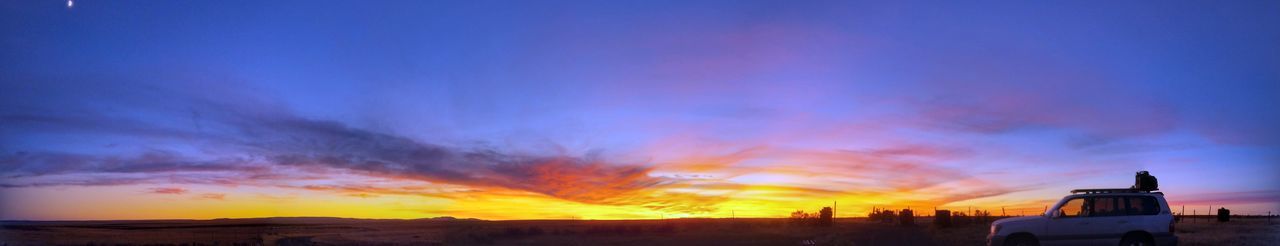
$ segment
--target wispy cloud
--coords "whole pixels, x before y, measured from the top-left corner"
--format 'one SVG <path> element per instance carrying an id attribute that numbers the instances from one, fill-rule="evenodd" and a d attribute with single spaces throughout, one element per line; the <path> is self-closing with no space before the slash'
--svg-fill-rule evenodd
<path id="1" fill-rule="evenodd" d="M 1181 195 L 1173 195 L 1177 199 L 1170 199 L 1170 203 L 1183 204 L 1206 205 L 1241 204 L 1272 203 L 1280 201 L 1280 190 L 1253 190 L 1249 191 L 1241 191 L 1219 192 Z"/>
<path id="2" fill-rule="evenodd" d="M 967 172 L 926 162 L 967 156 L 972 152 L 963 148 L 916 144 L 873 149 L 823 151 L 763 147 L 661 163 L 620 163 L 600 155 L 528 154 L 478 147 L 468 148 L 427 143 L 406 137 L 355 128 L 337 122 L 307 119 L 280 113 L 265 114 L 217 112 L 202 115 L 203 125 L 225 127 L 219 138 L 200 139 L 216 151 L 203 153 L 152 150 L 131 156 L 42 152 L 20 152 L 0 155 L 0 166 L 8 178 L 1 185 L 8 187 L 61 185 L 101 185 L 143 183 L 178 183 L 232 185 L 260 185 L 340 192 L 348 194 L 390 194 L 452 197 L 451 192 L 365 185 L 301 185 L 308 175 L 321 179 L 335 175 L 353 175 L 396 180 L 412 180 L 475 187 L 486 187 L 523 191 L 586 204 L 615 205 L 636 205 L 651 209 L 687 213 L 703 213 L 715 210 L 715 205 L 732 197 L 715 189 L 740 194 L 765 191 L 775 196 L 808 197 L 850 195 L 854 194 L 812 188 L 828 182 L 844 189 L 875 191 L 880 195 L 929 188 L 941 184 L 970 177 Z M 812 182 L 768 184 L 741 184 L 731 179 L 759 173 L 809 177 Z M 944 191 L 927 202 L 938 203 L 1003 194 L 1010 191 L 994 189 L 995 193 L 968 196 Z M 680 176 L 654 175 L 659 168 L 664 172 L 716 172 L 720 175 L 707 180 L 688 179 Z M 94 182 L 56 178 L 68 175 L 99 178 Z M 25 117 L 24 124 L 37 124 L 43 121 Z M 192 136 L 206 129 L 178 136 Z"/>
<path id="3" fill-rule="evenodd" d="M 561 153 L 528 154 L 483 147 L 460 147 L 428 143 L 406 137 L 354 128 L 338 122 L 301 118 L 275 106 L 249 107 L 237 103 L 210 99 L 207 95 L 196 97 L 169 96 L 185 99 L 175 101 L 192 109 L 190 124 L 159 124 L 94 114 L 56 114 L 41 110 L 0 113 L 0 123 L 31 130 L 27 133 L 81 131 L 101 135 L 145 136 L 184 142 L 188 146 L 207 150 L 199 152 L 151 149 L 132 154 L 126 152 L 82 153 L 55 151 L 19 151 L 0 154 L 0 187 L 21 187 L 64 185 L 109 185 L 147 183 L 189 183 L 198 184 L 296 186 L 289 183 L 308 175 L 323 177 L 333 174 L 326 170 L 341 170 L 342 175 L 359 175 L 371 177 L 423 181 L 479 187 L 490 187 L 524 191 L 577 202 L 603 204 L 623 204 L 639 197 L 649 197 L 645 190 L 671 183 L 667 179 L 648 175 L 652 169 L 643 163 L 621 163 L 598 156 L 571 156 Z M 175 190 L 155 190 L 163 192 L 186 192 Z M 117 124 L 96 124 L 104 122 L 121 122 Z M 368 190 L 386 192 L 391 190 Z"/>
<path id="4" fill-rule="evenodd" d="M 198 196 L 198 198 L 202 199 L 219 200 L 225 200 L 225 199 L 227 195 L 223 193 L 203 193 Z"/>
<path id="5" fill-rule="evenodd" d="M 7 126 L 0 144 L 0 188 L 61 186 L 182 185 L 261 186 L 336 193 L 352 197 L 411 196 L 466 200 L 481 196 L 550 198 L 575 204 L 639 207 L 658 211 L 693 214 L 710 213 L 735 199 L 786 203 L 840 198 L 918 206 L 946 204 L 997 196 L 1043 187 L 1049 183 L 1095 175 L 1103 169 L 1079 167 L 1062 168 L 1081 172 L 997 182 L 988 181 L 981 173 L 994 147 L 952 143 L 947 137 L 968 134 L 992 136 L 1039 128 L 1065 129 L 1084 136 L 1064 145 L 1076 151 L 1104 153 L 1131 153 L 1186 146 L 1154 142 L 1148 145 L 1121 145 L 1116 139 L 1165 133 L 1171 130 L 1178 116 L 1161 103 L 1116 106 L 1093 104 L 1078 107 L 1074 96 L 1037 97 L 1033 92 L 985 87 L 957 91 L 981 96 L 912 101 L 899 105 L 918 114 L 896 113 L 886 119 L 849 122 L 816 117 L 811 124 L 779 124 L 777 131 L 705 141 L 699 131 L 728 131 L 713 123 L 668 137 L 674 141 L 636 144 L 650 148 L 620 157 L 592 151 L 579 155 L 566 150 L 532 151 L 478 144 L 464 144 L 346 122 L 304 116 L 283 104 L 239 91 L 188 92 L 168 90 L 127 90 L 91 87 L 80 90 L 56 88 L 62 94 L 38 96 L 82 98 L 45 105 L 0 99 L 17 106 L 0 109 L 0 124 Z M 727 107 L 729 112 L 712 113 L 719 120 L 765 120 L 795 116 L 786 110 Z M 63 147 L 83 143 L 47 140 L 69 133 L 89 139 L 93 147 Z M 1244 194 L 1217 199 L 1244 202 L 1267 199 L 1265 195 Z M 156 194 L 186 194 L 186 189 L 164 187 L 147 190 Z M 226 193 L 203 193 L 191 196 L 197 199 L 224 200 Z M 931 137 L 883 137 L 900 130 Z M 1001 168 L 1049 169 L 1041 166 L 997 166 Z M 1114 119 L 1117 123 L 1089 118 L 1097 116 Z M 109 111 L 102 108 L 128 108 L 128 112 Z M 1071 95 L 1090 92 L 1073 87 Z M 94 90 L 121 90 L 101 94 Z M 682 127 L 678 122 L 661 127 Z"/>
<path id="6" fill-rule="evenodd" d="M 152 188 L 147 191 L 150 193 L 156 194 L 179 195 L 184 194 L 188 192 L 188 190 L 183 188 L 175 187 L 158 187 L 156 188 Z"/>

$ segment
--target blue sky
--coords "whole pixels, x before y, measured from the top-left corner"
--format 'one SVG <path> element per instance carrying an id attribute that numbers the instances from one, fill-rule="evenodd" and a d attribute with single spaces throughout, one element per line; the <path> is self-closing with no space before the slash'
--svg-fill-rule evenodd
<path id="1" fill-rule="evenodd" d="M 1073 188 L 1127 186 L 1133 171 L 1151 169 L 1175 204 L 1232 204 L 1253 213 L 1280 207 L 1280 110 L 1280 14 L 1280 3 L 1264 1 L 1192 2 L 965 3 L 817 1 L 584 2 L 306 1 L 80 1 L 70 9 L 61 1 L 12 1 L 0 5 L 0 182 L 0 195 L 35 202 L 5 204 L 0 218 L 75 218 L 95 215 L 33 215 L 40 192 L 93 192 L 100 189 L 198 187 L 233 200 L 252 192 L 274 195 L 323 186 L 338 194 L 354 192 L 351 182 L 388 179 L 508 195 L 523 194 L 614 209 L 600 218 L 645 217 L 641 209 L 713 217 L 739 200 L 766 203 L 760 216 L 809 200 L 769 203 L 771 197 L 848 197 L 850 206 L 914 204 L 1004 206 L 1056 198 Z M 431 193 L 461 204 L 451 191 L 378 189 L 358 191 L 389 196 Z M 468 212 L 450 208 L 425 211 L 422 216 Z M 682 200 L 656 200 L 657 194 L 689 196 Z M 756 193 L 762 187 L 782 187 L 778 193 Z M 242 177 L 255 175 L 275 177 L 270 181 Z M 567 187 L 604 186 L 600 191 Z M 245 191 L 241 187 L 280 189 Z"/>

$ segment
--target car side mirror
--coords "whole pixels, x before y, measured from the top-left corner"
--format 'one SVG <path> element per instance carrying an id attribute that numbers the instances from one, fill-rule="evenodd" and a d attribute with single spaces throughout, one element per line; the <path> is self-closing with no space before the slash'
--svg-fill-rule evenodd
<path id="1" fill-rule="evenodd" d="M 1051 212 L 1049 217 L 1054 219 L 1062 217 L 1062 211 L 1060 210 L 1055 210 Z"/>

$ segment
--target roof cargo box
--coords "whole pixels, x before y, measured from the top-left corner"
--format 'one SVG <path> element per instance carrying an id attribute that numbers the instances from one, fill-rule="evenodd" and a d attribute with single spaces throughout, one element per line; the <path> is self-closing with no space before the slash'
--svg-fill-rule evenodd
<path id="1" fill-rule="evenodd" d="M 1138 171 L 1135 177 L 1135 183 L 1132 189 L 1144 191 L 1151 191 L 1158 190 L 1158 183 L 1156 177 L 1152 176 L 1146 171 Z"/>

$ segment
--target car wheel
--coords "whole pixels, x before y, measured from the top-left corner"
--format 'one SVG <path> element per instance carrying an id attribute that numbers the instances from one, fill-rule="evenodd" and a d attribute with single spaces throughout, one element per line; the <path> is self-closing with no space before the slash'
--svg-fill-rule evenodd
<path id="1" fill-rule="evenodd" d="M 1122 246 L 1153 246 L 1154 242 L 1147 238 L 1135 235 L 1130 235 L 1132 236 L 1127 236 L 1123 238 L 1120 244 Z"/>
<path id="2" fill-rule="evenodd" d="M 1022 235 L 1024 236 L 1016 236 L 1008 240 L 1003 246 L 1039 246 L 1038 242 L 1035 238 L 1028 236 Z"/>

